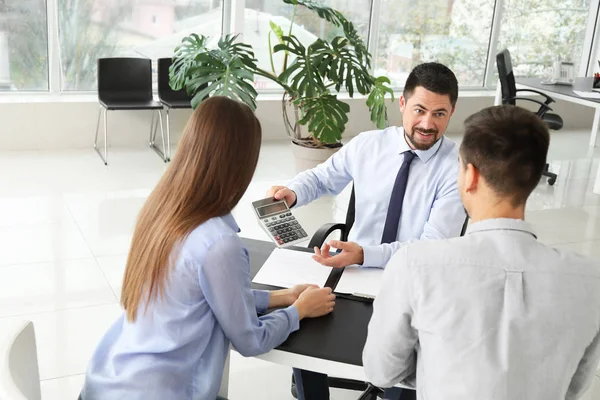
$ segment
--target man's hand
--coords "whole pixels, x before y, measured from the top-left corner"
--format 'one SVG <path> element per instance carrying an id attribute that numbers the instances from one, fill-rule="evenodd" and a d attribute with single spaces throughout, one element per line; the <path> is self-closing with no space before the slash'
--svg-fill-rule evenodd
<path id="1" fill-rule="evenodd" d="M 314 248 L 315 254 L 312 258 L 316 261 L 325 266 L 336 268 L 341 268 L 349 265 L 356 264 L 361 265 L 364 261 L 364 254 L 361 246 L 354 242 L 346 242 L 335 240 L 333 240 L 323 245 L 322 250 L 317 247 Z M 331 256 L 329 252 L 332 247 L 337 249 L 341 249 L 342 253 L 332 256 Z"/>
<path id="2" fill-rule="evenodd" d="M 272 186 L 267 192 L 266 197 L 272 197 L 278 200 L 284 199 L 289 207 L 296 203 L 297 198 L 295 192 L 284 186 Z"/>

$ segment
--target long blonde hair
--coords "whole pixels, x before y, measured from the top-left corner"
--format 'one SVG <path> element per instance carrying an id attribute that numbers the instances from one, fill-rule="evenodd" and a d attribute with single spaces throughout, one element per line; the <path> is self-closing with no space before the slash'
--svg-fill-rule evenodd
<path id="1" fill-rule="evenodd" d="M 140 304 L 145 303 L 144 313 L 148 310 L 149 305 L 163 294 L 170 269 L 177 256 L 177 246 L 199 225 L 212 218 L 228 214 L 240 200 L 251 180 L 258 160 L 261 140 L 261 126 L 251 109 L 240 102 L 223 97 L 214 97 L 206 100 L 193 112 L 186 126 L 175 157 L 141 209 L 134 232 L 126 266 L 121 295 L 121 302 L 129 321 L 135 322 Z"/>

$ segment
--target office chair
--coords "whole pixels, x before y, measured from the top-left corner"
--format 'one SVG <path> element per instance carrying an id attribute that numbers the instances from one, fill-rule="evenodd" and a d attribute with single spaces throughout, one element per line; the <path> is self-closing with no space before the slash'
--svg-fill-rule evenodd
<path id="1" fill-rule="evenodd" d="M 535 112 L 546 124 L 549 129 L 556 130 L 560 130 L 563 126 L 563 120 L 559 115 L 547 112 L 553 110 L 548 105 L 555 101 L 546 94 L 536 90 L 530 89 L 516 89 L 516 86 L 509 49 L 505 49 L 496 55 L 496 59 L 502 95 L 502 104 L 516 105 L 516 100 L 528 101 L 539 104 L 540 108 Z M 516 96 L 518 92 L 530 92 L 538 94 L 545 98 L 545 102 L 541 102 L 532 98 Z M 557 175 L 549 171 L 549 164 L 546 162 L 545 170 L 542 175 L 548 177 L 548 184 L 552 186 L 556 181 Z"/>
<path id="2" fill-rule="evenodd" d="M 355 191 L 353 186 L 346 216 L 345 223 L 326 223 L 319 228 L 312 237 L 308 245 L 308 249 L 312 249 L 316 246 L 320 248 L 331 233 L 340 230 L 340 241 L 347 241 L 349 233 L 355 221 Z M 328 383 L 330 387 L 352 390 L 358 390 L 363 391 L 363 398 L 361 395 L 360 400 L 376 399 L 378 393 L 383 393 L 382 390 L 368 383 L 360 381 L 349 379 L 333 377 L 328 377 Z M 298 398 L 294 376 L 292 374 L 292 380 L 291 391 L 294 398 Z M 463 224 L 461 231 L 460 236 L 464 236 L 469 223 L 469 217 L 467 216 Z"/>
<path id="3" fill-rule="evenodd" d="M 94 148 L 106 166 L 107 165 L 108 153 L 107 112 L 117 110 L 148 110 L 157 111 L 158 115 L 157 125 L 153 124 L 155 120 L 153 112 L 150 133 L 150 147 L 157 150 L 154 145 L 154 138 L 156 134 L 156 127 L 160 124 L 163 145 L 165 149 L 165 141 L 162 120 L 162 115 L 160 111 L 163 107 L 161 103 L 153 100 L 152 87 L 152 77 L 151 60 L 143 58 L 102 58 L 97 60 L 98 78 L 98 99 L 100 103 L 100 107 L 94 144 Z M 104 157 L 98 147 L 98 135 L 102 111 L 104 111 Z M 164 161 L 169 161 L 158 150 L 157 152 Z"/>

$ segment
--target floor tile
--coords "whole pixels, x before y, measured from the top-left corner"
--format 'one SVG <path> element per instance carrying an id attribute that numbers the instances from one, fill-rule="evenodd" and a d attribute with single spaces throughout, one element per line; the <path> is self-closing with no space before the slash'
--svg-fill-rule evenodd
<path id="1" fill-rule="evenodd" d="M 74 221 L 63 221 L 58 223 L 29 226 L 29 225 L 4 227 L 0 228 L 0 243 L 2 243 L 2 251 L 0 251 L 0 266 L 30 263 L 50 262 L 56 260 L 87 258 L 93 256 L 88 245 Z"/>
<path id="2" fill-rule="evenodd" d="M 0 267 L 0 317 L 19 315 L 105 304 L 116 303 L 116 298 L 95 259 L 87 258 L 88 259 L 60 260 L 48 263 L 30 264 Z"/>
<path id="3" fill-rule="evenodd" d="M 85 378 L 85 374 L 80 374 L 67 377 L 41 381 L 42 400 L 64 400 L 66 399 L 73 400 L 77 399 L 83 386 Z"/>
<path id="4" fill-rule="evenodd" d="M 116 298 L 120 300 L 122 284 L 127 258 L 127 254 L 121 254 L 123 255 L 106 256 L 97 258 L 98 263 L 112 290 Z"/>
<path id="5" fill-rule="evenodd" d="M 0 319 L 0 325 L 7 323 L 12 323 L 16 320 L 29 320 L 33 322 L 36 334 L 40 379 L 43 380 L 81 374 L 85 372 L 88 362 L 101 338 L 121 313 L 120 307 L 116 304 L 106 305 L 22 316 L 12 318 Z"/>

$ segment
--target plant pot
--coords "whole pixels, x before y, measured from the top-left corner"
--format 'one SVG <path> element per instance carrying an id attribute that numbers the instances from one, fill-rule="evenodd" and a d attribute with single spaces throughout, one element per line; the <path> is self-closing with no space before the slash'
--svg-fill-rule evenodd
<path id="1" fill-rule="evenodd" d="M 295 157 L 296 169 L 298 173 L 315 167 L 328 159 L 332 155 L 338 151 L 342 147 L 330 148 L 311 148 L 298 145 L 291 141 L 292 151 Z"/>

